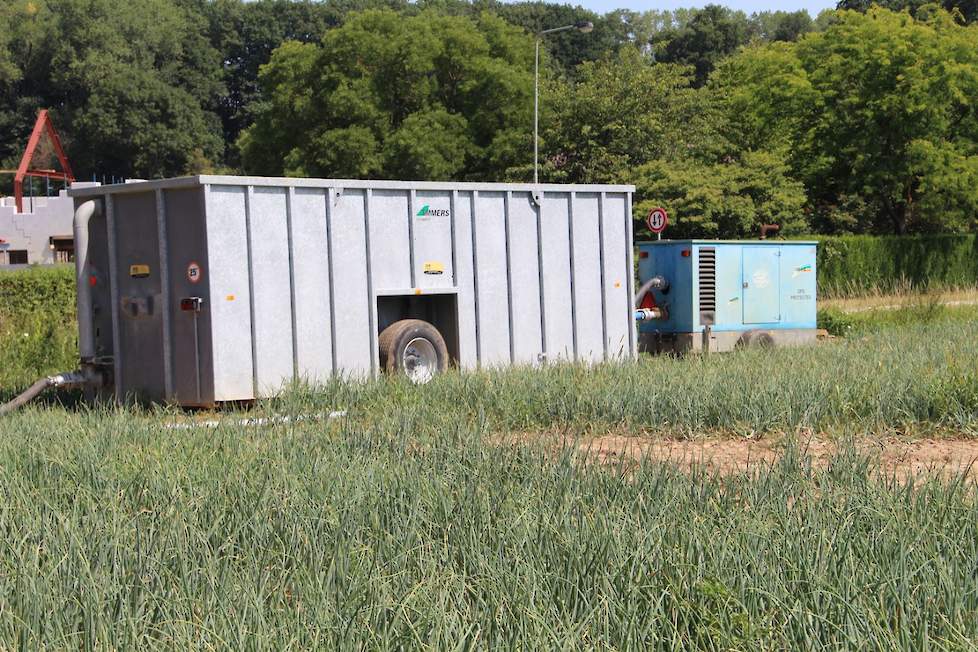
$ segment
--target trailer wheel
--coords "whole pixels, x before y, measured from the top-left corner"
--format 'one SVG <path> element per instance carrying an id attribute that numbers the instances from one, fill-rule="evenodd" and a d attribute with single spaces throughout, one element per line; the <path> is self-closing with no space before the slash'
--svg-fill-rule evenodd
<path id="1" fill-rule="evenodd" d="M 775 340 L 769 332 L 758 330 L 748 330 L 743 333 L 736 344 L 736 348 L 763 348 L 767 349 L 775 347 Z"/>
<path id="2" fill-rule="evenodd" d="M 443 337 L 433 325 L 425 321 L 416 319 L 405 319 L 396 322 L 385 328 L 379 337 L 379 351 L 381 364 L 388 373 L 403 373 L 413 384 L 424 384 L 431 380 L 433 376 L 446 370 L 449 362 L 449 353 Z"/>

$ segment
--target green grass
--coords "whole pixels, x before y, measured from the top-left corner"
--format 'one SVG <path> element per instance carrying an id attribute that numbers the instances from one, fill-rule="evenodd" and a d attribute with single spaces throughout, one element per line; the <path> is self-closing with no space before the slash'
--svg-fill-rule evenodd
<path id="1" fill-rule="evenodd" d="M 915 486 L 878 475 L 874 461 L 846 447 L 826 468 L 804 457 L 802 431 L 828 432 L 843 443 L 878 432 L 975 434 L 978 430 L 978 348 L 974 344 L 975 308 L 933 309 L 923 300 L 905 310 L 856 315 L 845 337 L 809 348 L 642 360 L 631 364 L 445 375 L 422 389 L 397 380 L 298 388 L 254 407 L 248 414 L 312 415 L 345 409 L 346 417 L 247 427 L 235 423 L 245 412 L 219 412 L 217 428 L 171 429 L 165 424 L 188 416 L 172 408 L 65 408 L 40 403 L 0 422 L 0 649 L 293 649 L 374 648 L 677 649 L 971 649 L 978 638 L 978 509 L 974 481 L 961 477 L 918 479 Z M 607 468 L 533 446 L 500 445 L 500 434 L 555 430 L 575 436 L 609 432 L 686 436 L 787 433 L 787 453 L 777 465 L 742 476 L 719 477 L 699 468 L 689 475 L 663 464 Z M 44 373 L 74 366 L 73 329 L 61 319 L 0 326 L 0 343 L 8 355 L 0 383 L 7 394 Z"/>
<path id="2" fill-rule="evenodd" d="M 795 449 L 777 466 L 749 477 L 686 476 L 666 466 L 648 464 L 632 473 L 581 464 L 569 456 L 547 457 L 533 449 L 487 445 L 487 429 L 463 421 L 448 429 L 418 419 L 425 402 L 417 395 L 401 418 L 360 418 L 249 428 L 165 430 L 158 415 L 119 410 L 69 414 L 49 408 L 0 421 L 0 605 L 0 646 L 30 649 L 167 647 L 173 649 L 492 648 L 699 649 L 924 649 L 966 649 L 978 636 L 978 511 L 970 483 L 932 480 L 914 487 L 872 477 L 870 461 L 845 452 L 827 469 L 814 470 Z"/>

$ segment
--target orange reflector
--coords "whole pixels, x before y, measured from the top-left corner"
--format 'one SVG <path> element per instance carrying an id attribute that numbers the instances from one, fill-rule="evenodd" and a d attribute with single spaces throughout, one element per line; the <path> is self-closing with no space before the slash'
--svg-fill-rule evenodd
<path id="1" fill-rule="evenodd" d="M 641 251 L 639 254 L 640 259 L 647 259 L 649 256 L 649 252 L 645 251 Z"/>
<path id="2" fill-rule="evenodd" d="M 96 276 L 92 275 L 89 278 L 89 285 L 94 288 L 97 284 L 97 280 Z"/>
<path id="3" fill-rule="evenodd" d="M 681 256 L 684 257 L 689 257 L 691 253 L 689 249 L 685 249 L 681 251 Z"/>

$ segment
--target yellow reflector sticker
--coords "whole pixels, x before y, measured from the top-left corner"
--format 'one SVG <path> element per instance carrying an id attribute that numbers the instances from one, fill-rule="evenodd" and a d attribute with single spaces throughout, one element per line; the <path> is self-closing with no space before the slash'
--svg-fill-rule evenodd
<path id="1" fill-rule="evenodd" d="M 423 270 L 425 274 L 438 275 L 444 273 L 444 265 L 440 262 L 430 261 L 424 263 Z"/>
<path id="2" fill-rule="evenodd" d="M 144 278 L 150 276 L 150 269 L 149 265 L 141 264 L 134 264 L 130 266 L 129 272 L 131 277 L 140 278 Z"/>

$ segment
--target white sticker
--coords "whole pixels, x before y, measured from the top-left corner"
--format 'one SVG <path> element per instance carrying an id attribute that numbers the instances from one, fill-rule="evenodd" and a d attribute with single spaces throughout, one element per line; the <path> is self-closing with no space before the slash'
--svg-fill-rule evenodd
<path id="1" fill-rule="evenodd" d="M 770 283 L 769 275 L 766 269 L 762 268 L 756 270 L 752 276 L 755 286 L 759 288 L 766 288 Z"/>
<path id="2" fill-rule="evenodd" d="M 191 262 L 187 268 L 187 276 L 188 280 L 192 283 L 197 283 L 201 280 L 202 276 L 202 272 L 201 268 L 199 264 L 195 262 Z"/>

